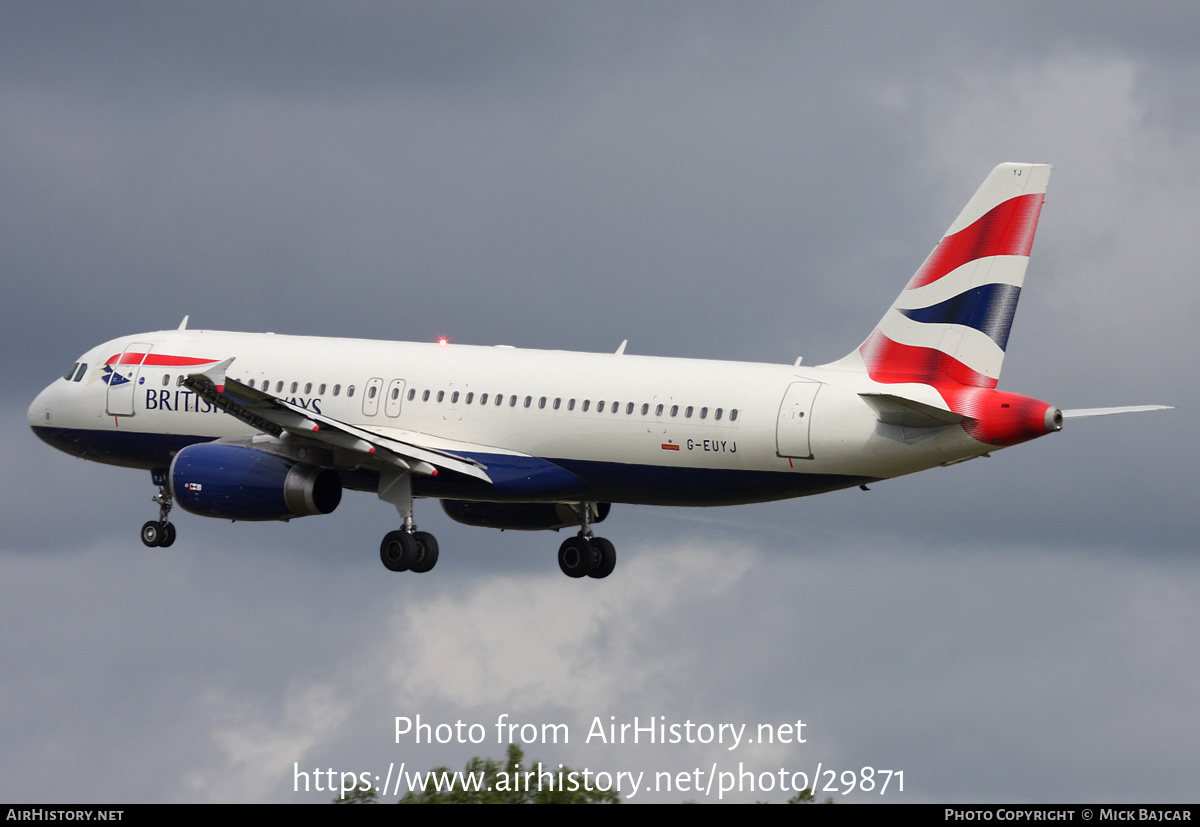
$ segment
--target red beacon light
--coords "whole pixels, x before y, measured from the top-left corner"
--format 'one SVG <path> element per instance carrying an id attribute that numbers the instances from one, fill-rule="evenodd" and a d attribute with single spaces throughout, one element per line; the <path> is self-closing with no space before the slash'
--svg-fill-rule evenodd
<path id="1" fill-rule="evenodd" d="M 448 338 L 444 336 L 440 336 L 437 340 L 438 347 L 445 347 L 448 343 Z"/>

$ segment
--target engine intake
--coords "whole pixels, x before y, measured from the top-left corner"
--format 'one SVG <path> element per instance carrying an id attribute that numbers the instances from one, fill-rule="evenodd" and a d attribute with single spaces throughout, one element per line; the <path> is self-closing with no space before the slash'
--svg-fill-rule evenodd
<path id="1" fill-rule="evenodd" d="M 332 513 L 340 503 L 342 492 L 341 480 L 336 471 L 325 469 L 247 447 L 214 443 L 187 446 L 175 456 L 167 478 L 175 501 L 186 510 L 197 515 L 247 521 L 287 520 L 293 517 Z"/>

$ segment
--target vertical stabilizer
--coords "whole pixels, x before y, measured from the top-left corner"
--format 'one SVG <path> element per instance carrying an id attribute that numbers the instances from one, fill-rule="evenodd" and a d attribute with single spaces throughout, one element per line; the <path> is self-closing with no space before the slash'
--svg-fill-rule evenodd
<path id="1" fill-rule="evenodd" d="M 861 347 L 829 367 L 864 371 L 880 382 L 916 382 L 994 388 L 997 384 L 1051 169 L 1049 165 L 1017 164 L 1001 164 L 992 171 Z"/>

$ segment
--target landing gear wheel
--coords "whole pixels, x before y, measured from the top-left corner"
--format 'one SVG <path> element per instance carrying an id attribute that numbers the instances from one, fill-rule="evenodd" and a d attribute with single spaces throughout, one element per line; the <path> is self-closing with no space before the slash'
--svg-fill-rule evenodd
<path id="1" fill-rule="evenodd" d="M 577 578 L 584 577 L 593 569 L 597 554 L 589 540 L 581 536 L 574 536 L 564 541 L 560 547 L 558 558 L 560 568 L 568 577 Z"/>
<path id="2" fill-rule="evenodd" d="M 163 535 L 158 544 L 159 547 L 164 548 L 171 546 L 174 542 L 176 538 L 176 531 L 175 526 L 171 523 L 168 522 L 163 525 Z"/>
<path id="3" fill-rule="evenodd" d="M 605 538 L 593 537 L 590 541 L 596 557 L 595 563 L 588 573 L 589 577 L 600 579 L 607 577 L 614 570 L 616 563 L 616 553 L 614 545 Z"/>
<path id="4" fill-rule="evenodd" d="M 141 539 L 145 546 L 150 547 L 156 547 L 160 546 L 165 536 L 165 532 L 162 524 L 157 521 L 148 521 L 143 526 L 141 530 Z"/>
<path id="5" fill-rule="evenodd" d="M 416 549 L 415 558 L 410 566 L 410 570 L 416 573 L 424 573 L 430 571 L 437 563 L 439 552 L 438 544 L 433 535 L 427 532 L 416 532 L 410 536 L 415 541 Z"/>
<path id="6" fill-rule="evenodd" d="M 412 536 L 406 532 L 398 530 L 394 530 L 385 535 L 381 543 L 380 552 L 381 562 L 391 571 L 400 572 L 408 570 L 416 558 L 416 544 Z"/>

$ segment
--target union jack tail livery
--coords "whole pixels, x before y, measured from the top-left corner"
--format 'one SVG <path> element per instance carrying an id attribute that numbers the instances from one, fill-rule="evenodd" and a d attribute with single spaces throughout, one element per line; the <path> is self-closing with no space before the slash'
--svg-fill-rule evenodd
<path id="1" fill-rule="evenodd" d="M 1050 165 L 1010 164 L 995 167 L 864 343 L 855 351 L 833 366 L 863 370 L 875 381 L 887 383 L 917 382 L 925 384 L 995 388 L 1000 372 L 1051 169 Z"/>

